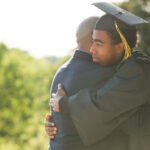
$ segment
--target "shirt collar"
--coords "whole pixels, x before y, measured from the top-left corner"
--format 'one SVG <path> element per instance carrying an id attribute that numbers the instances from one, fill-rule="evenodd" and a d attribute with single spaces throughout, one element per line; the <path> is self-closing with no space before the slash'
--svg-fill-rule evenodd
<path id="1" fill-rule="evenodd" d="M 77 50 L 91 55 L 92 54 L 87 51 L 82 49 L 81 49 Z"/>

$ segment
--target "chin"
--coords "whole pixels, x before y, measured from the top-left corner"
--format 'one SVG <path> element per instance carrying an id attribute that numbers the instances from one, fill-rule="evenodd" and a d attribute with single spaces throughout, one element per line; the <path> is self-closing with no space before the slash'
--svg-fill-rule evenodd
<path id="1" fill-rule="evenodd" d="M 93 59 L 93 62 L 98 63 L 99 63 L 97 60 Z"/>
<path id="2" fill-rule="evenodd" d="M 93 62 L 101 64 L 100 63 L 100 61 L 98 59 L 94 58 L 93 57 Z"/>

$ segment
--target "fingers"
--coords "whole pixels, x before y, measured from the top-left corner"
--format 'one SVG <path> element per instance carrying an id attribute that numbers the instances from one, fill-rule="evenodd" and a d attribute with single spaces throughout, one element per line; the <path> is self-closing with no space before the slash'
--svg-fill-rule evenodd
<path id="1" fill-rule="evenodd" d="M 49 136 L 49 137 L 51 140 L 54 139 L 54 136 Z"/>
<path id="2" fill-rule="evenodd" d="M 45 128 L 47 132 L 51 133 L 52 136 L 53 133 L 56 134 L 57 128 L 55 127 L 47 127 Z"/>
<path id="3" fill-rule="evenodd" d="M 51 132 L 53 131 L 49 132 L 47 132 L 48 136 L 55 136 L 56 135 L 56 131 Z"/>
<path id="4" fill-rule="evenodd" d="M 59 112 L 59 107 L 57 102 L 53 99 L 51 99 L 50 105 L 51 105 L 54 112 Z"/>
<path id="5" fill-rule="evenodd" d="M 53 107 L 53 111 L 55 112 L 59 112 L 59 109 L 56 107 L 57 108 Z"/>
<path id="6" fill-rule="evenodd" d="M 51 116 L 48 112 L 46 115 L 46 119 L 49 120 L 51 119 Z"/>
<path id="7" fill-rule="evenodd" d="M 61 84 L 59 82 L 58 86 L 58 90 L 59 90 L 63 89 Z"/>
<path id="8" fill-rule="evenodd" d="M 50 121 L 45 120 L 45 127 L 54 127 L 56 125 L 52 122 L 48 122 Z"/>
<path id="9" fill-rule="evenodd" d="M 54 135 L 58 134 L 57 133 L 57 128 L 56 128 L 54 123 L 49 121 L 46 119 L 45 120 L 45 130 L 50 139 L 54 139 Z"/>
<path id="10" fill-rule="evenodd" d="M 54 107 L 55 102 L 53 98 L 51 98 L 50 103 L 51 106 Z"/>
<path id="11" fill-rule="evenodd" d="M 47 127 L 45 128 L 47 135 L 48 135 L 50 139 L 54 139 L 54 135 L 55 136 L 57 132 L 57 128 L 55 127 Z"/>
<path id="12" fill-rule="evenodd" d="M 52 93 L 52 98 L 53 98 L 57 95 L 55 93 Z"/>
<path id="13" fill-rule="evenodd" d="M 66 96 L 66 93 L 62 85 L 62 84 L 59 83 L 58 85 L 58 89 L 56 94 L 60 96 Z"/>
<path id="14" fill-rule="evenodd" d="M 46 115 L 45 122 L 45 130 L 48 136 L 51 140 L 54 139 L 54 135 L 55 136 L 57 132 L 57 128 L 56 128 L 54 123 L 50 121 L 51 117 L 52 117 L 51 114 L 47 113 Z"/>

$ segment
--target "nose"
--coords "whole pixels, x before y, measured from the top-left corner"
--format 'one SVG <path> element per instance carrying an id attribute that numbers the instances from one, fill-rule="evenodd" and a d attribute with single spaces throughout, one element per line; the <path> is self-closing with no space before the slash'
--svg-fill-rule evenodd
<path id="1" fill-rule="evenodd" d="M 92 54 L 95 54 L 96 53 L 95 48 L 93 43 L 90 49 L 90 53 Z"/>

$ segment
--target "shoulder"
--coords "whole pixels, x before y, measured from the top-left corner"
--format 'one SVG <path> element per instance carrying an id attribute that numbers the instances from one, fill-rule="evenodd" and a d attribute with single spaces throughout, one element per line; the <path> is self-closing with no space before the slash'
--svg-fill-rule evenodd
<path id="1" fill-rule="evenodd" d="M 133 50 L 132 55 L 133 56 L 129 58 L 119 66 L 122 66 L 118 68 L 120 69 L 118 70 L 123 71 L 127 71 L 127 72 L 132 70 L 133 69 L 132 73 L 133 72 L 135 71 L 140 72 L 144 71 L 145 68 L 148 67 L 147 69 L 150 70 L 150 57 L 148 56 L 142 52 L 137 50 L 135 50 L 137 51 Z"/>
<path id="2" fill-rule="evenodd" d="M 119 84 L 120 82 L 121 87 L 125 87 L 127 90 L 128 91 L 136 91 L 136 92 L 144 89 L 150 86 L 149 85 L 150 78 L 145 71 L 144 67 L 138 62 L 136 60 L 134 57 L 130 57 L 132 58 L 129 58 L 124 62 L 122 64 L 118 69 L 114 75 L 114 77 L 116 84 Z"/>
<path id="3" fill-rule="evenodd" d="M 134 86 L 141 87 L 146 87 L 148 86 L 149 88 L 150 76 L 150 65 L 147 65 L 142 59 L 138 59 L 135 57 L 131 57 L 129 58 L 124 62 L 123 62 L 117 70 L 115 74 L 115 78 L 117 78 L 117 80 L 122 81 L 126 84 L 126 83 L 130 83 L 131 86 L 133 82 L 134 84 Z"/>
<path id="4" fill-rule="evenodd" d="M 57 73 L 65 69 L 67 69 L 70 64 L 71 64 L 72 58 L 71 58 L 65 62 L 58 68 Z"/>
<path id="5" fill-rule="evenodd" d="M 120 65 L 117 69 L 116 74 L 120 76 L 128 77 L 132 76 L 133 77 L 138 75 L 142 75 L 143 73 L 143 69 L 141 65 L 140 66 L 140 62 L 139 64 L 134 57 L 130 57 L 132 58 L 129 58 L 124 62 L 121 64 Z"/>

